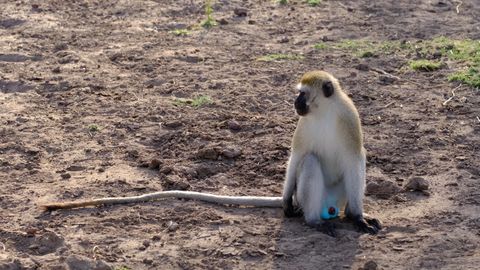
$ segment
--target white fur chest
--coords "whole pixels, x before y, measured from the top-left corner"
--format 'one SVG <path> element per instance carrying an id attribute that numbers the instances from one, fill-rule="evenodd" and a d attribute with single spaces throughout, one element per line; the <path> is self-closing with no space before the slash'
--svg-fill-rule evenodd
<path id="1" fill-rule="evenodd" d="M 305 142 L 311 142 L 307 149 L 312 149 L 313 153 L 319 158 L 326 182 L 334 183 L 334 182 L 338 181 L 341 175 L 340 168 L 340 160 L 338 160 L 339 154 L 342 150 L 340 134 L 338 134 L 338 121 L 334 114 L 330 115 L 326 115 L 319 119 L 304 119 L 310 123 L 306 124 L 309 128 L 305 135 Z"/>

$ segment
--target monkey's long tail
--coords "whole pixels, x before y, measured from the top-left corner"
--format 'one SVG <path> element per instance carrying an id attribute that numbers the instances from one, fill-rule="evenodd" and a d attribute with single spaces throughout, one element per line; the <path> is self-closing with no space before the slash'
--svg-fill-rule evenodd
<path id="1" fill-rule="evenodd" d="M 60 209 L 65 209 L 78 208 L 90 206 L 108 205 L 134 203 L 152 201 L 165 198 L 179 198 L 196 200 L 219 204 L 230 205 L 239 205 L 259 207 L 264 207 L 281 208 L 283 204 L 282 201 L 282 197 L 243 196 L 228 196 L 190 191 L 179 191 L 176 190 L 172 191 L 162 191 L 135 196 L 125 197 L 111 197 L 88 200 L 65 202 L 51 203 L 40 205 L 43 210 L 50 211 Z"/>

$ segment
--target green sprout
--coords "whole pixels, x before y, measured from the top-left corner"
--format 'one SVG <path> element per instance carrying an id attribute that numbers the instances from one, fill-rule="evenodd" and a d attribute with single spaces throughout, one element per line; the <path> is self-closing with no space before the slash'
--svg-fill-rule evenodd
<path id="1" fill-rule="evenodd" d="M 218 24 L 216 20 L 214 19 L 212 14 L 213 12 L 212 4 L 212 0 L 205 0 L 205 13 L 207 17 L 204 21 L 201 22 L 200 25 L 205 28 L 210 28 L 217 25 Z"/>
<path id="2" fill-rule="evenodd" d="M 88 126 L 89 133 L 90 132 L 96 132 L 100 131 L 100 130 L 99 126 L 95 124 L 92 124 Z"/>
<path id="3" fill-rule="evenodd" d="M 263 56 L 256 59 L 258 61 L 269 62 L 273 61 L 290 60 L 301 60 L 305 58 L 301 55 L 291 54 L 269 54 L 264 56 Z"/>
<path id="4" fill-rule="evenodd" d="M 307 0 L 307 3 L 311 6 L 315 6 L 319 5 L 322 1 L 323 0 Z"/>
<path id="5" fill-rule="evenodd" d="M 191 32 L 187 29 L 176 29 L 168 32 L 170 33 L 177 36 L 186 36 L 191 34 Z"/>
<path id="6" fill-rule="evenodd" d="M 185 105 L 191 106 L 196 108 L 213 103 L 213 102 L 209 96 L 205 95 L 201 95 L 197 97 L 192 99 L 184 98 L 175 98 L 174 101 L 174 105 L 179 106 L 187 106 Z"/>

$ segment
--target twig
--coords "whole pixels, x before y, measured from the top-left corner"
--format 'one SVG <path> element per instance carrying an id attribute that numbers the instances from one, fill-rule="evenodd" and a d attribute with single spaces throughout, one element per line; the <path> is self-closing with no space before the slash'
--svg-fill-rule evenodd
<path id="1" fill-rule="evenodd" d="M 372 70 L 376 72 L 381 73 L 387 76 L 394 78 L 398 80 L 401 80 L 401 78 L 397 76 L 391 74 L 383 70 L 376 68 L 369 68 Z"/>
<path id="2" fill-rule="evenodd" d="M 452 96 L 446 100 L 442 103 L 443 106 L 447 105 L 447 103 L 451 101 L 455 96 L 455 93 L 453 89 L 452 92 Z"/>
<path id="3" fill-rule="evenodd" d="M 424 86 L 424 85 L 407 79 L 403 79 L 399 77 L 389 73 L 381 69 L 375 68 L 370 68 L 370 70 L 377 72 L 395 79 L 398 80 L 402 81 L 406 81 L 417 85 L 418 86 Z"/>
<path id="4" fill-rule="evenodd" d="M 457 86 L 455 89 L 452 90 L 452 96 L 446 100 L 442 103 L 443 106 L 447 105 L 449 101 L 450 102 L 456 95 L 455 94 L 455 90 L 456 90 L 462 85 Z"/>
<path id="5" fill-rule="evenodd" d="M 345 7 L 345 5 L 341 3 L 336 3 L 339 5 L 343 8 L 347 10 L 348 9 L 346 5 Z"/>
<path id="6" fill-rule="evenodd" d="M 28 256 L 29 258 L 30 259 L 34 262 L 37 267 L 41 266 L 42 264 L 35 258 L 31 256 Z"/>
<path id="7" fill-rule="evenodd" d="M 205 235 L 197 237 L 196 239 L 201 239 L 210 237 L 214 234 L 207 234 L 209 235 Z"/>
<path id="8" fill-rule="evenodd" d="M 93 255 L 93 259 L 96 260 L 97 258 L 97 253 L 99 248 L 97 245 L 93 247 L 92 251 Z"/>
<path id="9" fill-rule="evenodd" d="M 391 102 L 387 104 L 383 107 L 386 108 L 387 108 L 394 104 L 396 102 Z"/>
<path id="10" fill-rule="evenodd" d="M 478 122 L 480 123 L 480 117 L 478 116 L 476 116 Z"/>
<path id="11" fill-rule="evenodd" d="M 456 7 L 456 11 L 458 15 L 460 11 L 459 10 L 460 6 L 464 3 L 461 1 L 460 2 Z"/>
<path id="12" fill-rule="evenodd" d="M 0 242 L 0 244 L 2 247 L 3 251 L 6 251 L 6 247 L 4 243 L 2 242 Z M 478 118 L 478 117 L 477 116 L 477 118 Z"/>

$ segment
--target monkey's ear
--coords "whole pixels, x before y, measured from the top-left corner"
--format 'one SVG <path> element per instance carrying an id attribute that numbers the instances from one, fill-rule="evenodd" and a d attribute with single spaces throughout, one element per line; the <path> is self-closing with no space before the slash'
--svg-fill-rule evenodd
<path id="1" fill-rule="evenodd" d="M 322 90 L 324 94 L 324 96 L 328 98 L 329 97 L 333 94 L 334 90 L 334 87 L 331 81 L 327 81 L 322 84 Z"/>

